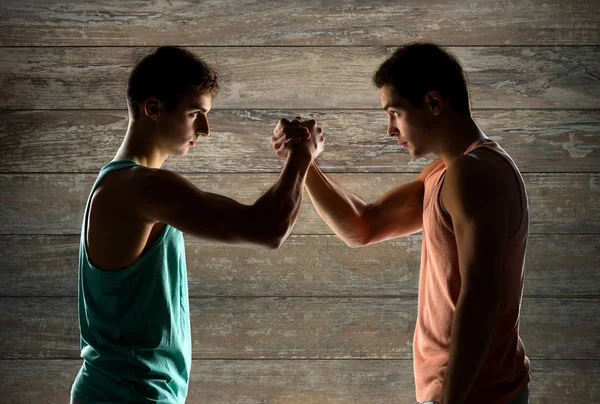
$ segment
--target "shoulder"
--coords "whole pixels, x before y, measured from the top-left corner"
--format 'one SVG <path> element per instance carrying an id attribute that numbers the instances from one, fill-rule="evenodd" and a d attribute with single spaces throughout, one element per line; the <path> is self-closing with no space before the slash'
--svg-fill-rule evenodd
<path id="1" fill-rule="evenodd" d="M 137 214 L 144 205 L 153 204 L 170 203 L 172 198 L 183 197 L 186 190 L 192 190 L 196 187 L 180 175 L 168 170 L 151 168 L 143 166 L 137 166 L 120 170 L 109 173 L 99 186 L 94 196 L 105 205 L 112 205 L 115 210 Z"/>
<path id="2" fill-rule="evenodd" d="M 443 203 L 447 210 L 475 211 L 491 204 L 503 203 L 509 194 L 508 182 L 505 174 L 491 161 L 474 154 L 467 154 L 460 157 L 450 165 L 447 169 L 442 190 Z"/>
<path id="3" fill-rule="evenodd" d="M 99 194 L 110 195 L 131 194 L 139 191 L 148 185 L 160 183 L 166 183 L 179 180 L 178 175 L 168 170 L 156 169 L 143 166 L 134 166 L 132 167 L 116 170 L 107 174 L 102 180 L 97 189 Z"/>
<path id="4" fill-rule="evenodd" d="M 137 166 L 116 171 L 107 175 L 112 178 L 106 178 L 107 182 L 112 189 L 116 191 L 121 191 L 127 193 L 144 192 L 149 189 L 157 190 L 164 187 L 169 187 L 170 185 L 183 184 L 189 184 L 189 182 L 182 176 L 172 171 L 161 169 L 151 168 L 143 166 Z"/>
<path id="5" fill-rule="evenodd" d="M 137 170 L 132 172 L 131 181 L 140 186 L 167 186 L 174 183 L 181 183 L 188 182 L 183 176 L 172 171 L 161 169 L 157 169 L 145 167 L 137 167 Z"/>
<path id="6" fill-rule="evenodd" d="M 470 153 L 461 156 L 447 167 L 446 177 L 445 181 L 452 185 L 456 185 L 460 188 L 463 186 L 474 186 L 486 188 L 496 188 L 506 182 L 506 174 L 491 160 L 476 154 Z"/>
<path id="7" fill-rule="evenodd" d="M 489 161 L 473 153 L 469 153 L 459 157 L 451 164 L 447 168 L 447 176 L 450 176 L 458 178 L 471 177 L 476 177 L 479 175 L 491 175 L 493 166 Z"/>
<path id="8" fill-rule="evenodd" d="M 137 167 L 137 170 L 132 171 L 131 176 L 124 185 L 129 186 L 132 196 L 132 200 L 136 201 L 141 204 L 147 203 L 170 204 L 190 197 L 199 190 L 194 184 L 181 175 L 169 170 L 143 167 Z"/>

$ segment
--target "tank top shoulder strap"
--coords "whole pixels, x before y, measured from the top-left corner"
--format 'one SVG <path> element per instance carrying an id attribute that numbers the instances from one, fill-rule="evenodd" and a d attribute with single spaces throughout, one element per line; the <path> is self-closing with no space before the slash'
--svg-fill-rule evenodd
<path id="1" fill-rule="evenodd" d="M 470 145 L 468 149 L 463 154 L 467 154 L 477 149 L 483 148 L 490 149 L 497 152 L 501 154 L 505 157 L 510 157 L 502 147 L 498 143 L 491 139 L 487 138 L 483 138 L 477 140 Z"/>
<path id="2" fill-rule="evenodd" d="M 115 160 L 102 167 L 96 180 L 92 188 L 92 194 L 95 189 L 99 183 L 105 176 L 111 172 L 121 169 L 127 168 L 140 165 L 136 161 L 132 160 Z"/>
<path id="3" fill-rule="evenodd" d="M 440 175 L 444 174 L 446 170 L 446 167 L 445 162 L 441 161 L 429 172 L 423 180 L 424 184 L 428 184 L 432 179 L 437 178 L 439 179 Z"/>
<path id="4" fill-rule="evenodd" d="M 515 175 L 521 184 L 523 183 L 522 177 L 515 162 L 509 154 L 497 143 L 491 139 L 487 138 L 477 140 L 471 145 L 464 154 L 470 153 L 478 149 L 485 149 L 490 150 L 496 153 L 502 157 L 511 167 Z"/>

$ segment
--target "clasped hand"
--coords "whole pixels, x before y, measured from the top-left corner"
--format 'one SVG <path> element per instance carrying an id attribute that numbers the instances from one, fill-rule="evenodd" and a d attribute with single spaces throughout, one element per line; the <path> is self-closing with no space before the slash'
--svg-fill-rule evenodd
<path id="1" fill-rule="evenodd" d="M 304 121 L 301 117 L 297 117 L 290 121 L 282 117 L 274 130 L 271 139 L 271 143 L 278 157 L 286 161 L 290 149 L 301 151 L 309 154 L 313 160 L 324 150 L 324 137 L 322 134 L 322 129 L 316 125 L 316 121 L 313 119 Z"/>

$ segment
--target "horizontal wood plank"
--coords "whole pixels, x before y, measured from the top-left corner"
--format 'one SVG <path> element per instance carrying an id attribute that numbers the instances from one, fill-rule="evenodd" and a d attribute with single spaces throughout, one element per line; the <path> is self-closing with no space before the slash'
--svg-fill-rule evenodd
<path id="1" fill-rule="evenodd" d="M 0 174 L 0 221 L 3 225 L 0 234 L 79 234 L 86 200 L 96 176 L 91 174 Z M 567 233 L 584 234 L 600 232 L 600 174 L 526 174 L 524 178 L 528 194 L 531 213 L 531 233 Z M 201 189 L 232 197 L 243 203 L 252 203 L 276 181 L 277 174 L 217 174 L 205 175 L 193 174 L 185 176 Z M 329 176 L 336 182 L 370 203 L 388 190 L 400 184 L 412 181 L 417 177 L 413 174 L 333 174 Z M 333 234 L 317 213 L 307 196 L 302 202 L 303 206 L 293 234 Z"/>
<path id="2" fill-rule="evenodd" d="M 378 66 L 394 51 L 393 47 L 321 48 L 317 47 L 295 48 L 236 47 L 190 48 L 219 71 L 222 78 L 222 90 L 212 106 L 216 109 L 232 108 L 275 109 L 380 108 L 379 92 L 372 83 L 371 78 Z M 600 47 L 492 47 L 449 47 L 463 65 L 469 81 L 473 107 L 498 109 L 515 108 L 571 108 L 600 109 Z M 138 59 L 151 49 L 126 47 L 104 48 L 0 48 L 0 109 L 125 109 L 125 83 L 132 67 Z"/>
<path id="3" fill-rule="evenodd" d="M 399 45 L 416 40 L 449 44 L 467 71 L 475 118 L 485 133 L 506 148 L 525 174 L 532 214 L 520 332 L 532 363 L 531 403 L 592 402 L 600 400 L 600 274 L 598 270 L 600 217 L 600 114 L 600 9 L 595 0 L 553 2 L 476 0 L 467 6 L 452 2 L 431 7 L 416 0 L 330 3 L 314 0 L 268 2 L 208 0 L 199 5 L 161 0 L 150 2 L 28 0 L 4 3 L 0 11 L 0 249 L 0 383 L 0 403 L 67 402 L 71 384 L 80 366 L 76 299 L 77 255 L 83 205 L 98 169 L 113 157 L 127 126 L 124 99 L 125 81 L 135 61 L 155 45 L 184 45 L 213 65 L 221 73 L 223 89 L 210 116 L 213 133 L 183 159 L 171 159 L 164 167 L 184 174 L 204 190 L 222 193 L 249 204 L 271 185 L 281 167 L 267 141 L 279 116 L 308 115 L 323 123 L 328 147 L 318 162 L 336 181 L 370 201 L 392 186 L 412 180 L 432 158 L 413 159 L 385 135 L 386 118 L 379 109 L 379 93 L 370 80 L 375 68 Z M 327 229 L 306 198 L 294 233 L 279 251 L 237 248 L 186 236 L 194 357 L 188 401 L 192 403 L 415 403 L 411 362 L 421 237 L 417 235 L 360 249 L 349 249 Z"/>
<path id="4" fill-rule="evenodd" d="M 193 360 L 189 388 L 186 404 L 245 404 L 249 403 L 314 404 L 328 403 L 333 404 L 415 404 L 414 379 L 411 360 L 267 360 Z M 0 395 L 9 404 L 29 404 L 42 401 L 53 404 L 67 403 L 73 381 L 81 365 L 81 360 L 0 360 Z M 543 404 L 592 402 L 600 398 L 600 361 L 594 360 L 540 360 L 531 362 L 532 378 L 530 386 L 530 403 Z"/>
<path id="5" fill-rule="evenodd" d="M 553 2 L 534 0 L 525 3 L 515 0 L 498 3 L 491 0 L 478 0 L 470 2 L 468 7 L 457 1 L 424 4 L 417 0 L 364 2 L 350 1 L 326 3 L 317 0 L 283 1 L 268 3 L 245 0 L 233 3 L 221 0 L 212 0 L 199 3 L 175 3 L 164 0 L 149 2 L 121 1 L 117 2 L 108 0 L 94 2 L 49 0 L 44 2 L 28 0 L 20 2 L 4 2 L 0 15 L 0 45 L 76 46 L 87 45 L 156 45 L 160 44 L 217 45 L 348 45 L 399 44 L 417 40 L 459 45 L 474 44 L 598 44 L 599 40 L 597 15 L 600 11 L 598 4 L 592 0 Z"/>
<path id="6" fill-rule="evenodd" d="M 288 359 L 411 359 L 417 302 L 415 298 L 303 298 L 220 298 L 190 299 L 190 310 L 194 358 L 233 359 L 261 358 Z M 75 358 L 79 356 L 79 334 L 77 320 L 77 298 L 5 298 L 0 299 L 0 358 Z M 600 359 L 600 341 L 596 319 L 600 316 L 600 298 L 524 298 L 521 310 L 520 334 L 528 356 L 533 359 Z"/>
<path id="7" fill-rule="evenodd" d="M 128 124 L 126 111 L 115 110 L 67 111 L 35 111 L 0 111 L 0 172 L 97 172 L 105 163 L 113 158 L 124 137 Z M 474 119 L 486 134 L 505 148 L 517 163 L 522 172 L 600 172 L 600 115 L 597 111 L 549 110 L 474 110 Z M 229 111 L 217 110 L 210 113 L 211 137 L 203 138 L 197 147 L 190 150 L 186 158 L 170 158 L 163 167 L 178 172 L 272 172 L 281 170 L 281 163 L 270 148 L 269 138 L 278 120 L 282 117 L 292 118 L 299 112 L 288 110 L 241 110 Z M 329 111 L 301 111 L 302 116 L 316 119 L 324 131 L 326 138 L 326 150 L 318 159 L 321 168 L 327 172 L 420 172 L 435 156 L 415 159 L 386 135 L 387 125 L 386 114 L 378 111 Z"/>
<path id="8" fill-rule="evenodd" d="M 393 240 L 358 249 L 350 249 L 334 235 L 293 236 L 277 251 L 233 247 L 186 236 L 186 247 L 189 293 L 191 297 L 224 296 L 412 296 L 417 294 L 421 244 L 420 235 Z M 3 267 L 0 273 L 0 296 L 77 296 L 79 235 L 63 236 L 0 236 L 0 261 Z M 529 241 L 525 266 L 524 296 L 600 296 L 600 272 L 598 268 L 600 253 L 600 238 L 596 235 L 532 235 Z"/>

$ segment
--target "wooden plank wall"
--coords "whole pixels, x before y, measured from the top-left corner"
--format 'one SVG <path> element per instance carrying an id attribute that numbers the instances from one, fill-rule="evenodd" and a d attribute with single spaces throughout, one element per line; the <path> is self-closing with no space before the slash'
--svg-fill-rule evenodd
<path id="1" fill-rule="evenodd" d="M 80 366 L 76 304 L 77 251 L 83 206 L 98 169 L 112 158 L 126 130 L 125 79 L 136 60 L 154 46 L 167 44 L 185 46 L 214 65 L 223 77 L 223 88 L 210 115 L 213 134 L 183 158 L 169 160 L 165 167 L 185 174 L 197 185 L 250 203 L 273 182 L 282 165 L 269 148 L 268 138 L 279 117 L 301 114 L 319 119 L 327 137 L 327 147 L 318 162 L 338 182 L 369 200 L 395 185 L 412 179 L 431 159 L 412 159 L 385 136 L 386 118 L 379 108 L 379 92 L 371 83 L 372 72 L 398 46 L 415 40 L 442 43 L 461 59 L 470 81 L 474 116 L 484 131 L 510 152 L 524 173 L 532 211 L 531 240 L 527 256 L 521 332 L 532 366 L 531 403 L 596 402 L 600 397 L 600 96 L 600 4 L 595 0 L 434 2 L 289 0 L 273 2 L 211 0 L 202 2 L 21 0 L 1 2 L 0 27 L 0 403 L 66 403 L 74 376 Z M 360 249 L 347 249 L 320 220 L 310 203 L 305 203 L 294 232 L 282 249 L 273 252 L 223 246 L 186 237 L 194 358 L 188 403 L 414 403 L 411 344 L 415 321 L 420 239 L 417 235 Z"/>

